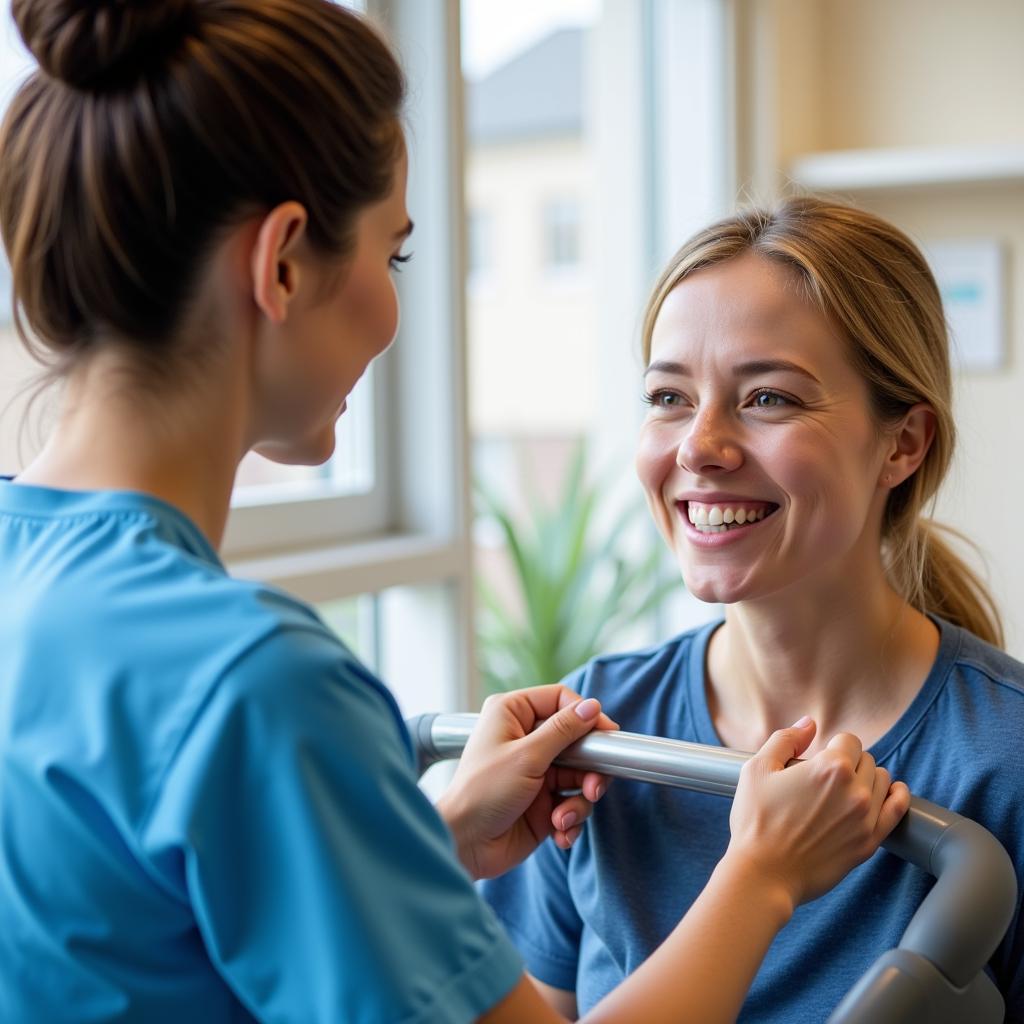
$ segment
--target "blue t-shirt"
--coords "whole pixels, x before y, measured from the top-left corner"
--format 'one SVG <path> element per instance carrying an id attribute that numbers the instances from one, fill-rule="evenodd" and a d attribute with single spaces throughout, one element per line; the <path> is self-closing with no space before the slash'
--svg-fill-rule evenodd
<path id="1" fill-rule="evenodd" d="M 628 976 L 663 941 L 703 888 L 728 843 L 730 802 L 720 797 L 618 779 L 601 802 L 573 849 L 566 854 L 549 842 L 516 871 L 482 885 L 483 892 L 513 936 L 531 974 L 550 985 L 576 992 L 581 1014 Z M 919 795 L 982 823 L 1004 843 L 1020 875 L 1024 862 L 1024 666 L 962 630 L 940 621 L 941 641 L 935 664 L 911 707 L 871 750 L 878 762 Z M 744 1005 L 740 1021 L 819 1024 L 879 955 L 896 944 L 933 881 L 923 871 L 881 850 L 828 894 L 800 908 L 774 942 Z M 705 655 L 716 622 L 650 650 L 596 659 L 566 681 L 585 695 L 598 697 L 624 730 L 720 746 L 706 702 Z M 1024 940 L 1019 899 L 1009 932 L 989 965 L 1006 1001 L 1009 1021 L 1024 1021 Z"/>
<path id="2" fill-rule="evenodd" d="M 229 578 L 206 540 L 182 514 L 156 499 L 132 493 L 72 493 L 1 482 L 0 487 L 0 998 L 3 1024 L 114 1021 L 199 1024 L 246 1021 L 313 1022 L 462 1022 L 474 1019 L 508 993 L 522 973 L 521 960 L 455 858 L 448 831 L 416 784 L 408 737 L 391 694 L 346 649 L 307 606 L 267 587 Z"/>

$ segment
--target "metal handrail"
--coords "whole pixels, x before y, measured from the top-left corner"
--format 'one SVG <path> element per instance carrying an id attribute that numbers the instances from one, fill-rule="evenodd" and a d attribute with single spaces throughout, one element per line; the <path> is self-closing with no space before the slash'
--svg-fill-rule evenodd
<path id="1" fill-rule="evenodd" d="M 879 958 L 829 1017 L 829 1024 L 952 1024 L 968 1020 L 982 1024 L 1003 1020 L 1004 1000 L 983 969 L 1006 932 L 1015 907 L 1018 882 L 1011 860 L 998 840 L 979 824 L 918 797 L 912 797 L 908 813 L 882 845 L 889 851 L 934 876 L 937 880 L 912 918 L 897 948 Z M 726 796 L 735 793 L 741 767 L 753 755 L 723 748 L 617 731 L 593 732 L 566 749 L 555 763 L 562 766 Z M 432 763 L 460 757 L 478 716 L 473 714 L 426 714 L 408 721 L 421 775 Z"/>

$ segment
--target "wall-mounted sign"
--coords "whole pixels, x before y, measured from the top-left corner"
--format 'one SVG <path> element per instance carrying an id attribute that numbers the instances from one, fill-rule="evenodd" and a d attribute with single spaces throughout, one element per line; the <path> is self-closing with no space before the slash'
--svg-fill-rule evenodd
<path id="1" fill-rule="evenodd" d="M 927 246 L 925 252 L 940 289 L 950 334 L 954 365 L 963 370 L 990 371 L 1001 369 L 1005 364 L 1005 259 L 1003 247 L 998 241 L 990 239 L 934 243 Z"/>

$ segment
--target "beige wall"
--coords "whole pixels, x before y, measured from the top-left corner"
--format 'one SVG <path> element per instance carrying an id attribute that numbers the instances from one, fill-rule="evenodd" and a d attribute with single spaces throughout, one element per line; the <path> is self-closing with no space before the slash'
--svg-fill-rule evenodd
<path id="1" fill-rule="evenodd" d="M 1019 0 L 823 0 L 824 109 L 822 150 L 882 146 L 1024 142 L 1024 4 Z"/>
<path id="2" fill-rule="evenodd" d="M 807 153 L 900 147 L 971 146 L 1024 143 L 1024 2 L 1013 0 L 740 0 L 738 19 L 739 138 L 740 178 L 755 197 L 785 189 L 790 163 Z M 1019 510 L 1024 510 L 1024 400 L 1024 177 L 1000 184 L 938 186 L 840 191 L 844 197 L 895 222 L 920 242 L 989 238 L 1001 240 L 1007 253 L 1006 364 L 1001 373 L 963 373 L 957 383 L 960 445 L 954 472 L 940 499 L 937 516 L 965 531 L 981 548 L 985 568 L 1006 619 L 1010 652 L 1024 658 L 1024 537 Z"/>

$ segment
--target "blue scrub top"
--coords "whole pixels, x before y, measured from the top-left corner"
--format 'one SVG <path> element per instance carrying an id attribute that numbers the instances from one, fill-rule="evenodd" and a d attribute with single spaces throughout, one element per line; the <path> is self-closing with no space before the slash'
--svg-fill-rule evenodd
<path id="1" fill-rule="evenodd" d="M 407 734 L 392 696 L 305 605 L 265 586 L 231 579 L 200 532 L 174 508 L 148 496 L 119 492 L 64 492 L 0 481 L 0 856 L 0 1019 L 7 1024 L 109 1021 L 192 1023 L 237 1021 L 458 1022 L 473 1020 L 509 992 L 520 976 L 522 963 L 454 857 L 449 833 L 416 784 Z"/>

